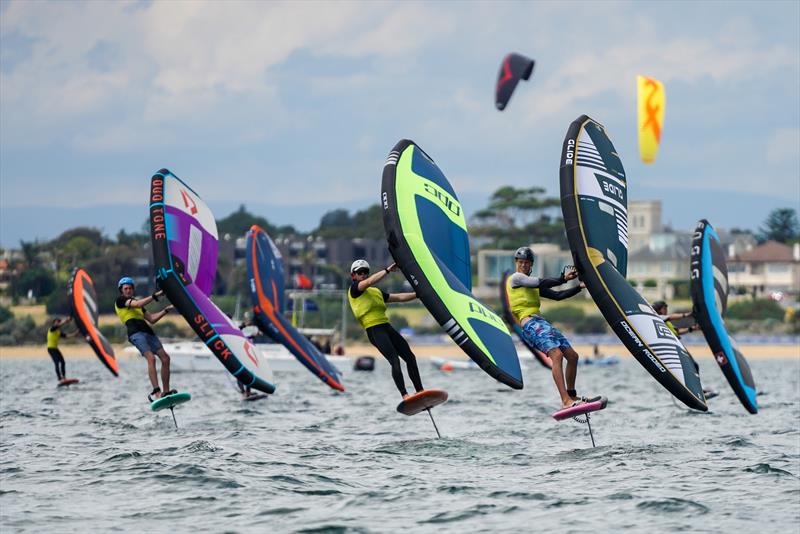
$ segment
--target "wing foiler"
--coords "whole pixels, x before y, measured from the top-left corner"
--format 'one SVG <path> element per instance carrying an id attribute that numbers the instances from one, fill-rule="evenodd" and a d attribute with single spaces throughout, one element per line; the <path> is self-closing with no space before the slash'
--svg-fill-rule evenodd
<path id="1" fill-rule="evenodd" d="M 704 219 L 698 222 L 693 237 L 690 262 L 691 278 L 690 284 L 694 315 L 721 370 L 742 404 L 752 415 L 758 412 L 756 386 L 748 363 L 727 331 L 723 317 L 727 307 L 727 300 L 729 288 L 725 255 L 718 236 L 709 222 Z"/>
<path id="2" fill-rule="evenodd" d="M 157 284 L 195 332 L 231 374 L 247 386 L 268 393 L 275 392 L 275 387 L 270 381 L 267 360 L 237 327 L 230 318 L 215 305 L 210 298 L 217 267 L 218 242 L 216 222 L 211 211 L 197 193 L 166 168 L 152 176 L 150 196 L 150 217 L 151 239 Z"/>
<path id="3" fill-rule="evenodd" d="M 627 183 L 622 163 L 603 126 L 584 114 L 570 125 L 562 148 L 560 179 L 562 211 L 571 250 L 581 278 L 604 317 L 625 346 L 646 370 L 673 395 L 691 408 L 703 411 L 707 410 L 700 380 L 688 351 L 651 307 L 625 279 L 627 268 Z"/>
<path id="4" fill-rule="evenodd" d="M 391 151 L 384 166 L 382 181 L 383 220 L 390 253 L 426 308 L 462 350 L 488 374 L 512 388 L 521 389 L 523 384 L 519 361 L 514 344 L 501 318 L 471 295 L 471 270 L 468 234 L 463 212 L 453 188 L 442 172 L 425 152 L 412 141 L 400 140 Z"/>
<path id="5" fill-rule="evenodd" d="M 330 387 L 339 391 L 344 391 L 339 372 L 307 338 L 298 332 L 282 314 L 284 306 L 284 271 L 280 253 L 266 232 L 257 225 L 253 225 L 247 234 L 246 261 L 255 319 L 260 329 L 282 344 L 313 374 Z"/>
<path id="6" fill-rule="evenodd" d="M 68 284 L 68 297 L 72 315 L 79 330 L 102 363 L 114 376 L 118 376 L 119 369 L 112 346 L 98 329 L 98 309 L 96 292 L 91 277 L 84 269 L 76 268 L 73 272 Z"/>
<path id="7" fill-rule="evenodd" d="M 503 276 L 499 287 L 500 291 L 500 296 L 503 314 L 503 317 L 510 326 L 518 338 L 529 350 L 540 364 L 548 369 L 552 369 L 552 361 L 547 355 L 533 346 L 522 334 L 522 328 L 516 317 L 512 312 L 508 297 L 508 292 L 507 285 L 511 273 L 505 272 Z"/>

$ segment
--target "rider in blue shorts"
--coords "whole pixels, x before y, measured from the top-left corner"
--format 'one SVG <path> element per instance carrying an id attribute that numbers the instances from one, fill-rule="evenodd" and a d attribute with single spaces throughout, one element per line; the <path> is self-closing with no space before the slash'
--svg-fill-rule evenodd
<path id="1" fill-rule="evenodd" d="M 579 404 L 585 399 L 578 398 L 575 388 L 576 375 L 579 356 L 562 333 L 540 315 L 540 295 L 556 301 L 572 297 L 581 291 L 583 284 L 570 289 L 559 291 L 551 289 L 577 277 L 577 270 L 570 268 L 558 278 L 542 278 L 531 276 L 534 259 L 533 251 L 528 247 L 520 247 L 515 253 L 516 272 L 508 277 L 506 289 L 511 310 L 522 327 L 524 338 L 536 348 L 549 356 L 552 362 L 552 373 L 564 408 Z M 563 359 L 566 359 L 566 374 L 563 368 Z"/>
<path id="2" fill-rule="evenodd" d="M 173 309 L 172 304 L 157 312 L 151 313 L 146 310 L 145 306 L 158 299 L 164 292 L 160 290 L 144 298 L 136 298 L 134 294 L 135 289 L 134 280 L 127 276 L 120 279 L 118 283 L 119 295 L 115 302 L 115 310 L 120 320 L 126 327 L 129 340 L 147 360 L 148 368 L 148 375 L 153 389 L 148 397 L 150 401 L 178 392 L 170 389 L 170 359 L 150 325 L 157 322 Z M 159 387 L 155 361 L 156 356 L 161 360 L 161 376 L 164 390 Z"/>

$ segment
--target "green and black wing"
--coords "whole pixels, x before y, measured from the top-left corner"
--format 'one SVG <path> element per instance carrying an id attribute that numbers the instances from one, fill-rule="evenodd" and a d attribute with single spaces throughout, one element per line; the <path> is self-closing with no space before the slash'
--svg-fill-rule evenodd
<path id="1" fill-rule="evenodd" d="M 383 170 L 382 191 L 383 220 L 390 252 L 420 299 L 436 320 L 473 361 L 494 378 L 515 389 L 524 387 L 516 349 L 502 319 L 471 294 L 471 265 L 468 234 L 463 211 L 454 190 L 442 172 L 425 152 L 410 140 L 401 140 L 389 154 Z"/>
<path id="2" fill-rule="evenodd" d="M 690 354 L 650 305 L 626 280 L 627 260 L 627 181 L 622 163 L 603 126 L 584 114 L 570 125 L 563 145 L 560 170 L 561 204 L 569 244 L 580 276 L 607 322 L 626 347 L 643 367 L 672 394 L 691 408 L 703 411 L 707 409 L 700 379 Z"/>

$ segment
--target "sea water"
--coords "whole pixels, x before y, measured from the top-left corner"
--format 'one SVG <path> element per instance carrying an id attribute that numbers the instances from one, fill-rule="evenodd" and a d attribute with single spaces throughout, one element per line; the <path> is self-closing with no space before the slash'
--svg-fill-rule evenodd
<path id="1" fill-rule="evenodd" d="M 478 370 L 441 373 L 425 360 L 419 361 L 425 386 L 449 390 L 451 400 L 432 411 L 443 437 L 438 440 L 426 412 L 409 418 L 394 411 L 400 399 L 384 361 L 371 373 L 346 370 L 344 395 L 331 390 L 303 369 L 274 377 L 279 390 L 266 401 L 242 402 L 221 368 L 219 373 L 173 374 L 172 386 L 193 395 L 192 401 L 174 410 L 180 428 L 176 430 L 169 411 L 152 412 L 145 398 L 150 389 L 142 360 L 122 360 L 120 378 L 115 378 L 96 360 L 67 361 L 68 376 L 81 378 L 80 385 L 59 389 L 49 360 L 0 360 L 0 531 L 5 532 L 561 532 L 796 532 L 800 519 L 800 360 L 752 360 L 752 371 L 760 390 L 758 415 L 751 415 L 741 406 L 713 360 L 700 360 L 703 382 L 721 392 L 704 414 L 677 404 L 632 358 L 612 367 L 580 367 L 578 384 L 579 394 L 608 396 L 608 407 L 591 418 L 597 447 L 593 449 L 586 425 L 570 420 L 555 422 L 550 415 L 558 403 L 549 372 L 535 364 L 525 370 L 525 389 L 514 392 Z"/>

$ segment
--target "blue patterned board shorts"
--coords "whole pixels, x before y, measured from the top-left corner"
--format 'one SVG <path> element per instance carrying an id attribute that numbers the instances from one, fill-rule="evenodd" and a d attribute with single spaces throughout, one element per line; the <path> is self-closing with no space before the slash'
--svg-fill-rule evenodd
<path id="1" fill-rule="evenodd" d="M 528 342 L 532 344 L 535 348 L 546 354 L 551 350 L 557 348 L 565 349 L 572 347 L 560 331 L 546 320 L 538 315 L 534 315 L 523 327 L 523 335 Z"/>

